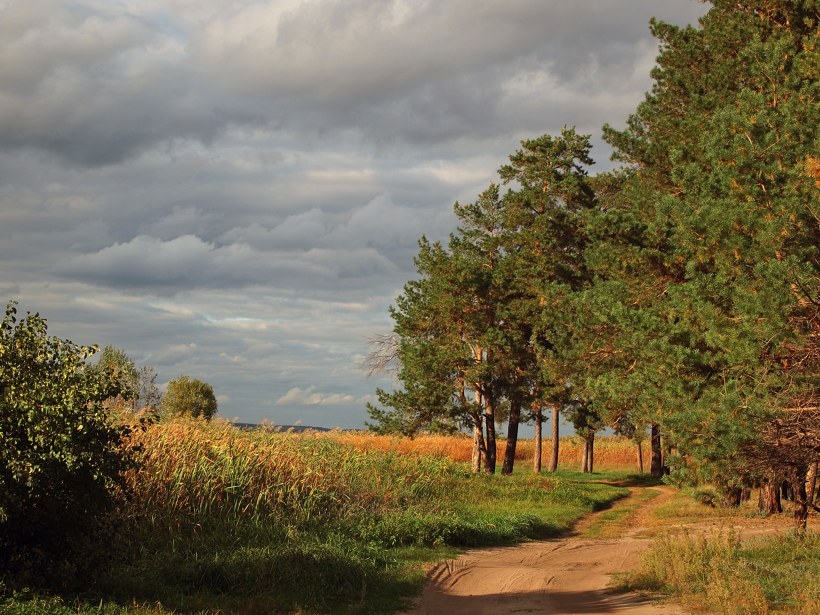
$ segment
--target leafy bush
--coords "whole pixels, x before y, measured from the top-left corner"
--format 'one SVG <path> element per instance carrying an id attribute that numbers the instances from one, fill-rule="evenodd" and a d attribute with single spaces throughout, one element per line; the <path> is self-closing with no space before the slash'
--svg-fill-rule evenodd
<path id="1" fill-rule="evenodd" d="M 37 570 L 40 575 L 49 575 L 46 563 L 53 566 L 67 557 L 66 548 L 73 539 L 86 539 L 88 530 L 111 503 L 127 460 L 120 447 L 127 430 L 113 424 L 102 402 L 118 393 L 116 382 L 89 368 L 84 361 L 97 350 L 47 335 L 47 322 L 36 313 L 17 321 L 15 303 L 9 303 L 0 327 L 0 554 L 0 567 L 7 571 Z"/>
<path id="2" fill-rule="evenodd" d="M 192 379 L 184 375 L 169 381 L 165 396 L 162 401 L 162 408 L 163 414 L 175 416 L 182 416 L 203 417 L 209 421 L 217 412 L 217 403 L 212 386 L 198 379 Z"/>

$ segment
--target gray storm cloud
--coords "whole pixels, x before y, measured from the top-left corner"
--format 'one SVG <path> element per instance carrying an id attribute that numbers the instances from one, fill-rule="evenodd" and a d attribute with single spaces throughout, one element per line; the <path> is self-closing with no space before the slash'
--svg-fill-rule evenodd
<path id="1" fill-rule="evenodd" d="M 261 285 L 334 291 L 340 285 L 357 290 L 364 289 L 376 279 L 387 279 L 398 270 L 388 259 L 371 247 L 349 247 L 345 249 L 312 248 L 300 252 L 260 251 L 240 242 L 217 247 L 191 235 L 187 235 L 168 241 L 139 235 L 126 244 L 116 244 L 94 253 L 81 255 L 54 268 L 58 274 L 101 286 L 162 294 L 172 294 L 196 288 L 223 288 L 230 289 Z"/>
<path id="2" fill-rule="evenodd" d="M 633 67 L 652 53 L 645 36 L 635 37 L 646 26 L 634 17 L 649 6 L 673 16 L 690 17 L 695 11 L 683 1 L 667 6 L 636 0 L 607 3 L 605 11 L 598 2 L 430 2 L 317 1 L 304 3 L 246 2 L 228 7 L 209 1 L 192 17 L 187 3 L 177 3 L 179 13 L 172 14 L 148 3 L 119 4 L 28 0 L 7 2 L 0 30 L 0 138 L 7 147 L 29 147 L 47 151 L 73 164 L 94 165 L 116 163 L 158 143 L 190 138 L 209 143 L 233 126 L 249 126 L 300 131 L 316 138 L 348 129 L 379 141 L 430 144 L 456 139 L 465 134 L 490 138 L 511 129 L 536 132 L 550 114 L 565 107 L 539 95 L 538 111 L 532 108 L 528 87 L 557 90 L 580 104 L 600 92 L 628 92 L 634 84 Z M 604 117 L 600 103 L 576 109 L 574 124 L 596 128 Z M 629 101 L 616 98 L 616 108 L 625 114 Z"/>
<path id="3" fill-rule="evenodd" d="M 599 144 L 602 123 L 623 124 L 651 84 L 649 74 L 657 48 L 646 26 L 652 15 L 678 23 L 693 23 L 708 7 L 691 0 L 453 1 L 403 0 L 0 0 L 0 294 L 48 317 L 55 333 L 82 343 L 112 344 L 157 367 L 161 383 L 184 373 L 212 382 L 228 418 L 352 427 L 364 424 L 363 404 L 377 386 L 393 386 L 388 378 L 367 380 L 360 364 L 369 338 L 392 327 L 386 309 L 413 273 L 419 236 L 445 240 L 455 226 L 452 203 L 475 200 L 520 141 L 573 124 Z M 592 156 L 606 165 L 608 150 L 598 147 Z"/>

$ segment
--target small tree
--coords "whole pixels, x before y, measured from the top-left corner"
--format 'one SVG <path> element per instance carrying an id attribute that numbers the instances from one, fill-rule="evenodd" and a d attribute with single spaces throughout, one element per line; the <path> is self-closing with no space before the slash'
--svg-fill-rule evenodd
<path id="1" fill-rule="evenodd" d="M 148 407 L 158 410 L 161 403 L 162 396 L 156 384 L 157 373 L 151 366 L 137 367 L 133 360 L 121 349 L 109 345 L 104 348 L 96 365 L 96 369 L 119 381 L 121 390 L 120 397 L 125 400 L 133 411 Z"/>
<path id="2" fill-rule="evenodd" d="M 48 336 L 46 321 L 37 314 L 29 314 L 18 322 L 16 304 L 8 303 L 0 328 L 0 569 L 13 572 L 27 569 L 49 578 L 49 566 L 64 556 L 73 539 L 84 537 L 113 501 L 121 473 L 129 463 L 121 445 L 128 432 L 127 428 L 113 424 L 103 401 L 120 393 L 119 381 L 87 365 L 85 360 L 96 352 L 96 347 L 77 346 L 70 341 Z"/>
<path id="3" fill-rule="evenodd" d="M 195 417 L 203 417 L 208 421 L 217 413 L 217 403 L 212 386 L 202 381 L 184 375 L 169 382 L 162 404 L 163 415 L 173 415 L 177 416 L 188 415 Z"/>

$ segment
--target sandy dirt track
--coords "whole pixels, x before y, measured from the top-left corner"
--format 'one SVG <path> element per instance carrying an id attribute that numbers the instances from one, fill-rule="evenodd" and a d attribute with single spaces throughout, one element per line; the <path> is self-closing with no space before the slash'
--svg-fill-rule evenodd
<path id="1" fill-rule="evenodd" d="M 559 614 L 613 613 L 681 615 L 686 612 L 674 605 L 658 604 L 651 599 L 634 594 L 615 593 L 608 589 L 612 574 L 629 570 L 637 565 L 640 553 L 651 544 L 651 539 L 638 537 L 649 510 L 666 499 L 669 494 L 664 493 L 641 505 L 639 510 L 631 515 L 629 528 L 622 536 L 612 539 L 590 539 L 579 536 L 583 528 L 594 522 L 596 515 L 592 515 L 582 522 L 570 536 L 508 547 L 468 551 L 456 560 L 449 560 L 436 565 L 430 571 L 426 588 L 415 609 L 406 615 Z"/>

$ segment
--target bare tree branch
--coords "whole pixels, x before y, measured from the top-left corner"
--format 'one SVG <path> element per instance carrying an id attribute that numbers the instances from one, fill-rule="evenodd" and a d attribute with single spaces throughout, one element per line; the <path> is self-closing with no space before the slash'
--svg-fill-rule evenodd
<path id="1" fill-rule="evenodd" d="M 363 363 L 363 367 L 367 368 L 367 373 L 368 377 L 378 373 L 393 374 L 398 372 L 400 365 L 400 361 L 398 356 L 399 342 L 399 336 L 393 332 L 386 334 L 378 334 L 369 340 L 368 343 L 370 350 Z"/>

